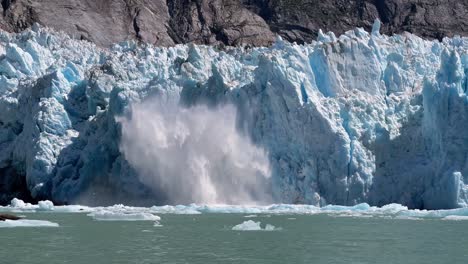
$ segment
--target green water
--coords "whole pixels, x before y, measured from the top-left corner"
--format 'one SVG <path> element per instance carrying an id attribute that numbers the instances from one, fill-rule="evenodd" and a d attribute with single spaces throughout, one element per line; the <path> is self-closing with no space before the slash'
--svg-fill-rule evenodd
<path id="1" fill-rule="evenodd" d="M 377 218 L 360 218 L 334 217 L 325 215 L 305 216 L 288 216 L 284 215 L 262 216 L 247 219 L 243 215 L 231 214 L 172 215 L 162 215 L 161 227 L 155 227 L 152 222 L 106 222 L 96 221 L 84 214 L 71 214 L 35 213 L 25 215 L 30 219 L 47 220 L 61 224 L 59 228 L 0 228 L 0 264 L 33 263 L 218 263 L 397 263 L 468 263 L 468 221 L 416 220 L 401 220 Z M 231 227 L 250 219 L 283 228 L 278 231 L 232 231 Z"/>

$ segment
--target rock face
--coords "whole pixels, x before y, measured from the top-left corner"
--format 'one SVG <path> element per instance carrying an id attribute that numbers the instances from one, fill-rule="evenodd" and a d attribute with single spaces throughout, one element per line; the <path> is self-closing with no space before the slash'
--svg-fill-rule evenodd
<path id="1" fill-rule="evenodd" d="M 378 17 L 383 23 L 382 33 L 391 34 L 406 31 L 425 37 L 441 39 L 443 36 L 464 35 L 468 29 L 467 15 L 468 11 L 468 2 L 455 0 L 438 1 L 434 0 L 297 0 L 50 0 L 2 0 L 1 7 L 0 28 L 10 31 L 20 31 L 30 26 L 35 22 L 63 31 L 79 39 L 89 40 L 101 46 L 106 46 L 123 40 L 136 39 L 158 45 L 167 46 L 184 43 L 239 45 L 243 44 L 256 45 L 268 45 L 272 43 L 276 34 L 291 42 L 305 43 L 315 39 L 320 29 L 340 34 L 355 27 L 370 29 L 373 21 Z"/>

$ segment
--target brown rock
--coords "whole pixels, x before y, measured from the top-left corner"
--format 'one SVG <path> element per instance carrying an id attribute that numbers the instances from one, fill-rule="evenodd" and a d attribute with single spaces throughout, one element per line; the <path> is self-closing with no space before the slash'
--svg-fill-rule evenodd
<path id="1" fill-rule="evenodd" d="M 0 221 L 11 220 L 20 220 L 21 218 L 17 216 L 9 214 L 0 214 Z"/>
<path id="2" fill-rule="evenodd" d="M 106 46 L 119 41 L 133 39 L 164 46 L 169 46 L 179 43 L 242 45 L 269 45 L 277 34 L 288 40 L 300 43 L 309 42 L 316 38 L 318 30 L 332 31 L 338 34 L 355 27 L 370 29 L 374 19 L 379 18 L 383 23 L 382 32 L 389 34 L 407 31 L 429 38 L 439 38 L 456 34 L 468 35 L 468 1 L 450 0 L 443 1 L 435 0 L 14 0 L 1 0 L 0 28 L 9 31 L 21 31 L 35 22 L 66 32 L 74 37 L 89 40 L 101 46 Z"/>

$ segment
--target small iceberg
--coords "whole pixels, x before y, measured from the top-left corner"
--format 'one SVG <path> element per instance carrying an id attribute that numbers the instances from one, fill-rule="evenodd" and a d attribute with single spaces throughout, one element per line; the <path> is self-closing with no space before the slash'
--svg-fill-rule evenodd
<path id="1" fill-rule="evenodd" d="M 10 220 L 0 221 L 0 228 L 4 228 L 23 227 L 59 227 L 59 224 L 53 222 L 42 220 L 28 220 L 22 219 L 20 220 Z"/>
<path id="2" fill-rule="evenodd" d="M 75 213 L 90 212 L 96 209 L 87 206 L 75 205 L 69 205 L 57 206 L 53 204 L 53 202 L 47 200 L 43 201 L 40 201 L 36 204 L 27 203 L 19 199 L 15 198 L 11 201 L 9 206 L 0 206 L 0 212 L 4 211 L 9 212 L 41 212 L 52 211 L 60 213 Z"/>
<path id="3" fill-rule="evenodd" d="M 114 212 L 110 211 L 98 211 L 90 213 L 87 215 L 91 217 L 95 220 L 100 221 L 159 221 L 161 218 L 158 216 L 148 213 L 143 212 L 137 213 Z"/>
<path id="4" fill-rule="evenodd" d="M 246 221 L 244 221 L 244 222 L 233 227 L 232 230 L 237 231 L 270 231 L 279 230 L 282 228 L 276 228 L 275 226 L 268 224 L 266 224 L 265 228 L 262 228 L 261 226 L 261 222 L 257 222 L 250 220 Z"/>

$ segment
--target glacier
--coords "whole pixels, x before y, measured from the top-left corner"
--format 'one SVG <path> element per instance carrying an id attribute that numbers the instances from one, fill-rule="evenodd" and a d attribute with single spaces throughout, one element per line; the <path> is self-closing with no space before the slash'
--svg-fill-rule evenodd
<path id="1" fill-rule="evenodd" d="M 376 22 L 371 33 L 357 28 L 338 37 L 331 33 L 320 32 L 317 41 L 303 46 L 277 39 L 272 47 L 220 48 L 187 44 L 164 48 L 130 42 L 115 44 L 111 49 L 102 49 L 89 42 L 75 40 L 64 34 L 36 25 L 21 33 L 0 32 L 0 202 L 5 204 L 15 197 L 33 201 L 49 199 L 58 204 L 84 203 L 94 205 L 121 202 L 132 204 L 162 204 L 160 192 L 141 178 L 140 172 L 122 150 L 123 119 L 132 120 L 134 108 L 156 98 L 168 102 L 175 102 L 189 111 L 201 105 L 214 109 L 227 105 L 234 105 L 236 129 L 257 148 L 264 150 L 267 156 L 271 193 L 275 202 L 321 206 L 335 204 L 352 206 L 364 203 L 379 206 L 395 203 L 418 209 L 444 209 L 468 207 L 468 38 L 445 38 L 442 42 L 425 40 L 410 34 L 388 36 L 379 34 L 380 22 Z"/>

